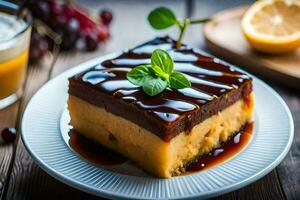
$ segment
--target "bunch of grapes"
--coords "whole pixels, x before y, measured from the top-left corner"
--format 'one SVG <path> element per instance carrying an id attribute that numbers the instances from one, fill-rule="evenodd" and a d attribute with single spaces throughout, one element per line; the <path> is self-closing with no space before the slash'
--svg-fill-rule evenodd
<path id="1" fill-rule="evenodd" d="M 60 48 L 62 50 L 70 50 L 76 48 L 80 48 L 89 51 L 96 50 L 100 42 L 105 42 L 110 37 L 109 30 L 109 25 L 112 20 L 112 13 L 105 10 L 101 11 L 97 20 L 93 20 L 87 13 L 87 11 L 77 5 L 73 4 L 64 3 L 54 0 L 41 0 L 37 1 L 33 0 L 25 0 L 25 5 L 31 11 L 33 18 L 42 21 L 45 25 L 49 27 L 57 34 L 61 37 L 62 41 Z M 45 55 L 45 53 L 53 47 L 53 42 L 49 37 L 39 34 L 34 27 L 33 30 L 31 39 L 30 58 L 30 62 L 35 62 Z"/>

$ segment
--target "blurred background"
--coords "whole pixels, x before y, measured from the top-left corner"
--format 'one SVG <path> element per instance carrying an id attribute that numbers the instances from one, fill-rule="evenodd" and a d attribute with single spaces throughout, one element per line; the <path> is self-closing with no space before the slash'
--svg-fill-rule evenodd
<path id="1" fill-rule="evenodd" d="M 178 17 L 184 18 L 188 17 L 193 19 L 210 17 L 222 11 L 236 7 L 243 7 L 256 1 L 248 0 L 105 0 L 79 0 L 73 1 L 37 0 L 21 0 L 17 2 L 28 1 L 35 20 L 31 38 L 30 61 L 24 86 L 24 94 L 21 100 L 9 107 L 0 111 L 0 130 L 8 130 L 7 127 L 15 127 L 11 134 L 16 134 L 17 130 L 24 108 L 34 93 L 51 78 L 81 63 L 96 57 L 130 48 L 155 37 L 169 35 L 177 39 L 179 33 L 177 28 L 173 27 L 161 31 L 153 30 L 146 19 L 150 11 L 157 7 L 165 6 L 173 10 Z M 299 49 L 292 53 L 273 56 L 258 53 L 252 50 L 242 35 L 240 28 L 240 18 L 233 23 L 237 24 L 233 30 L 231 26 L 225 26 L 224 35 L 212 31 L 216 37 L 215 42 L 224 41 L 224 46 L 212 42 L 208 45 L 204 32 L 203 24 L 192 25 L 188 27 L 182 42 L 194 47 L 202 49 L 238 65 L 260 77 L 274 88 L 284 99 L 292 112 L 295 124 L 295 138 L 290 152 L 283 162 L 269 174 L 260 180 L 246 187 L 222 196 L 217 199 L 299 199 L 300 193 L 299 183 L 300 175 L 300 95 L 299 91 L 300 85 L 300 57 Z M 10 140 L 10 144 L 0 145 L 0 196 L 4 199 L 98 199 L 98 198 L 70 187 L 53 178 L 37 166 L 30 156 L 18 136 L 16 140 Z M 64 44 L 60 46 L 59 51 L 54 51 L 55 43 L 53 39 L 62 37 Z M 75 6 L 76 10 L 70 19 L 69 8 Z"/>
<path id="2" fill-rule="evenodd" d="M 117 49 L 125 49 L 152 38 L 156 36 L 163 36 L 168 34 L 175 38 L 178 37 L 178 31 L 176 27 L 161 31 L 157 31 L 150 27 L 147 21 L 147 17 L 150 11 L 159 6 L 165 6 L 173 10 L 178 17 L 202 18 L 211 16 L 217 12 L 228 8 L 245 5 L 254 1 L 248 0 L 218 0 L 220 1 L 202 0 L 197 1 L 191 0 L 155 0 L 151 1 L 135 0 L 124 1 L 120 0 L 107 1 L 101 0 L 78 0 L 73 2 L 81 9 L 87 9 L 89 13 L 93 16 L 93 20 L 97 21 L 97 16 L 101 15 L 101 11 L 107 11 L 112 14 L 112 20 L 108 27 L 109 30 L 104 30 L 110 33 L 107 36 L 105 33 L 98 46 L 103 49 L 104 52 L 112 52 Z M 202 25 L 197 25 L 193 26 L 190 26 L 183 41 L 194 47 L 204 48 L 204 41 L 202 29 Z M 31 9 L 36 17 L 43 19 L 47 12 L 50 12 L 54 17 L 44 21 L 52 22 L 61 20 L 59 15 L 64 15 L 65 13 L 58 11 L 54 12 L 49 10 L 47 4 L 43 0 L 34 2 Z M 66 26 L 58 27 L 54 25 L 58 32 L 63 31 L 69 22 L 74 23 L 70 20 L 66 22 Z M 95 45 L 89 45 L 93 47 L 86 47 L 91 50 L 96 49 Z M 33 62 L 41 56 L 33 56 L 32 60 Z M 65 39 L 70 40 L 73 38 L 71 34 L 67 34 L 70 36 Z M 103 41 L 107 41 L 105 45 L 100 44 Z M 43 12 L 38 12 L 41 10 L 46 10 Z M 66 49 L 73 49 L 72 47 Z"/>

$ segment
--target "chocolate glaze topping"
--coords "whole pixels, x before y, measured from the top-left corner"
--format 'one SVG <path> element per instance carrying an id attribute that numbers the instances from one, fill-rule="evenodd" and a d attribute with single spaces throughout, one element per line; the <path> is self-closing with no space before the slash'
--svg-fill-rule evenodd
<path id="1" fill-rule="evenodd" d="M 169 141 L 178 134 L 183 131 L 188 131 L 197 124 L 227 107 L 242 98 L 247 99 L 252 90 L 251 78 L 239 71 L 234 67 L 227 64 L 216 58 L 211 57 L 197 50 L 191 48 L 185 45 L 178 49 L 173 48 L 175 41 L 166 36 L 162 38 L 157 38 L 125 52 L 115 58 L 107 60 L 69 79 L 69 93 L 97 106 L 104 107 L 107 111 L 120 116 L 133 122 L 143 127 L 166 141 Z M 145 64 L 150 63 L 150 56 L 154 49 L 163 49 L 168 51 L 173 59 L 175 64 L 175 70 L 184 73 L 192 83 L 192 87 L 178 90 L 167 89 L 159 95 L 152 97 L 148 96 L 138 87 L 130 83 L 126 78 L 126 74 L 131 68 L 141 64 Z"/>

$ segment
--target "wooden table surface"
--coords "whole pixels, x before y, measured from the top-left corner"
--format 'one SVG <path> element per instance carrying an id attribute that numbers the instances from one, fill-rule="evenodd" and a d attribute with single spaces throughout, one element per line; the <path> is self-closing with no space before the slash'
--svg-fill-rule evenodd
<path id="1" fill-rule="evenodd" d="M 107 8 L 113 12 L 114 16 L 114 20 L 111 28 L 112 37 L 108 43 L 103 45 L 95 52 L 69 52 L 60 54 L 51 77 L 53 77 L 69 68 L 73 67 L 80 63 L 95 57 L 134 46 L 157 35 L 164 35 L 168 33 L 172 36 L 177 36 L 177 30 L 172 28 L 168 30 L 159 32 L 152 30 L 146 21 L 146 17 L 150 10 L 159 6 L 167 6 L 176 11 L 178 16 L 203 17 L 211 15 L 218 11 L 223 9 L 248 3 L 252 1 L 223 0 L 213 1 L 209 0 L 195 1 L 168 0 L 160 1 L 156 0 L 150 1 L 135 0 L 125 1 L 120 0 L 112 1 L 89 0 L 89 1 L 80 0 L 78 3 L 96 10 Z M 29 199 L 97 199 L 99 198 L 82 192 L 64 184 L 53 178 L 37 166 L 24 147 L 21 140 L 17 139 L 14 144 L 4 145 L 0 146 L 0 194 L 2 199 Z M 300 199 L 300 96 L 299 92 L 288 89 L 272 83 L 268 82 L 284 99 L 292 112 L 295 124 L 295 136 L 293 144 L 289 153 L 280 165 L 266 176 L 256 182 L 236 191 L 223 195 L 215 199 Z M 18 127 L 24 109 L 33 94 L 47 81 L 49 72 L 49 58 L 43 62 L 35 65 L 29 66 L 25 87 L 25 92 L 23 97 L 20 101 L 9 107 L 0 111 L 0 130 L 5 127 Z M 202 29 L 201 25 L 197 25 L 189 28 L 183 42 L 197 48 L 204 48 Z"/>

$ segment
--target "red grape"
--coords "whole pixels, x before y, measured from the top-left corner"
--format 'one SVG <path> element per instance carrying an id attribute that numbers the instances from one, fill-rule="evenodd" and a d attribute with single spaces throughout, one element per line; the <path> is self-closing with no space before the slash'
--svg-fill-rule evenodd
<path id="1" fill-rule="evenodd" d="M 50 8 L 48 3 L 43 1 L 40 1 L 36 3 L 31 3 L 31 4 L 29 3 L 30 8 L 33 16 L 35 17 L 38 16 L 43 20 L 47 20 L 49 18 L 50 14 Z"/>
<path id="2" fill-rule="evenodd" d="M 62 13 L 60 14 L 59 14 L 55 16 L 54 17 L 54 21 L 56 22 L 56 26 L 63 28 L 64 28 L 64 27 L 67 23 L 67 17 Z"/>
<path id="3" fill-rule="evenodd" d="M 48 1 L 49 4 L 51 8 L 52 15 L 58 15 L 63 13 L 63 8 L 62 4 L 58 3 L 56 2 L 58 1 Z"/>
<path id="4" fill-rule="evenodd" d="M 96 49 L 99 43 L 106 41 L 110 37 L 108 25 L 111 23 L 113 17 L 111 11 L 103 10 L 99 15 L 101 20 L 98 24 L 89 17 L 88 11 L 77 5 L 73 4 L 71 6 L 60 1 L 52 0 L 40 0 L 36 2 L 35 0 L 23 0 L 28 8 L 32 11 L 33 17 L 43 21 L 43 23 L 59 35 L 60 35 L 62 39 L 61 50 L 69 50 L 74 48 L 79 41 L 83 44 L 86 50 L 91 51 Z M 30 52 L 30 62 L 34 62 L 41 58 L 46 52 L 52 48 L 53 42 L 49 37 L 41 36 L 33 29 Z"/>
<path id="5" fill-rule="evenodd" d="M 100 16 L 101 21 L 102 19 L 103 24 L 108 25 L 111 23 L 113 17 L 111 12 L 106 10 L 102 10 L 104 11 L 101 11 Z"/>
<path id="6" fill-rule="evenodd" d="M 10 143 L 14 141 L 16 137 L 17 132 L 15 128 L 6 128 L 2 130 L 1 135 L 2 138 L 5 143 Z"/>
<path id="7" fill-rule="evenodd" d="M 80 24 L 78 20 L 75 18 L 73 17 L 69 19 L 68 22 L 67 27 L 66 27 L 69 32 L 79 32 L 80 30 Z"/>
<path id="8" fill-rule="evenodd" d="M 98 41 L 97 34 L 93 32 L 89 32 L 85 37 L 85 46 L 87 51 L 92 51 L 96 49 L 97 49 L 98 45 Z"/>
<path id="9" fill-rule="evenodd" d="M 74 9 L 71 8 L 66 5 L 63 5 L 63 12 L 65 16 L 66 16 L 68 20 L 73 17 L 74 17 Z"/>

